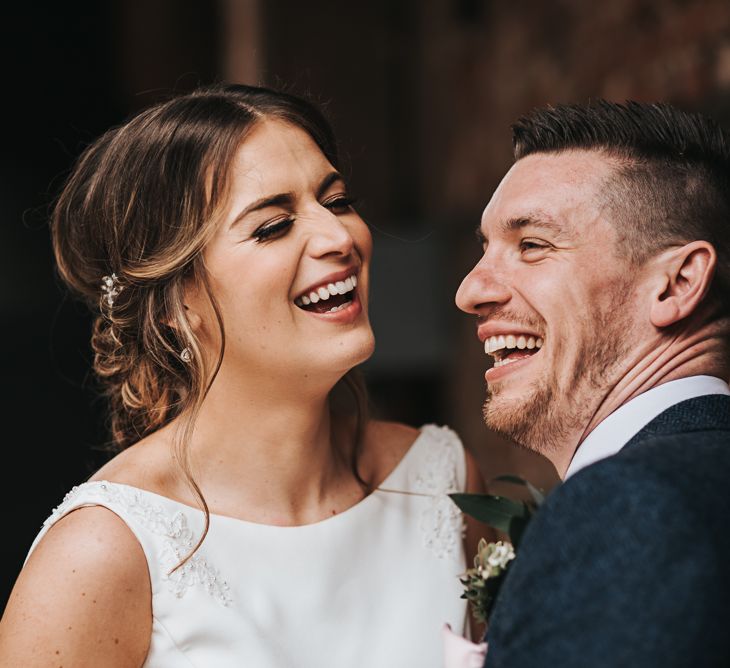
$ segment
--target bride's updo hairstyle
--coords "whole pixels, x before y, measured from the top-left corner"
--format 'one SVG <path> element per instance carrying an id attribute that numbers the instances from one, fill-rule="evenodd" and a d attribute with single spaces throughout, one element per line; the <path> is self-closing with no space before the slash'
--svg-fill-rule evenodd
<path id="1" fill-rule="evenodd" d="M 180 460 L 186 476 L 208 514 L 206 504 L 190 473 L 187 446 L 196 416 L 221 363 L 225 346 L 224 324 L 207 279 L 202 252 L 220 220 L 229 190 L 229 167 L 240 144 L 258 120 L 279 119 L 300 128 L 309 134 L 331 164 L 338 169 L 338 155 L 333 133 L 323 114 L 304 99 L 264 88 L 222 84 L 196 90 L 147 109 L 123 125 L 107 132 L 83 152 L 60 194 L 52 214 L 51 233 L 58 270 L 65 283 L 97 313 L 93 327 L 94 368 L 109 402 L 112 443 L 120 451 L 183 414 L 187 418 L 178 441 Z M 214 368 L 205 368 L 205 358 L 186 315 L 183 299 L 184 283 L 191 280 L 205 290 L 218 319 L 222 343 Z M 358 415 L 354 444 L 360 443 L 366 402 L 361 376 L 351 372 L 342 379 L 352 394 Z M 358 450 L 357 444 L 351 461 L 356 478 Z"/>

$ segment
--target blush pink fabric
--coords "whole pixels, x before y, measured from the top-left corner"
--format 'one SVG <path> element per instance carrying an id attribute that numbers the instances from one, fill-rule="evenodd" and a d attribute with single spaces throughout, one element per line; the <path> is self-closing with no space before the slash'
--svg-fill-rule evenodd
<path id="1" fill-rule="evenodd" d="M 483 642 L 478 644 L 474 643 L 459 635 L 454 633 L 449 625 L 445 624 L 442 630 L 444 653 L 444 668 L 483 668 L 487 650 L 487 643 Z"/>

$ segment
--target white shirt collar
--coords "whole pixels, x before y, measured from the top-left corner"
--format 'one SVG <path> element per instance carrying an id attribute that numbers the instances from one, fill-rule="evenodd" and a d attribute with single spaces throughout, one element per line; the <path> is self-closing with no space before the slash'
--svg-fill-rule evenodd
<path id="1" fill-rule="evenodd" d="M 730 388 L 724 380 L 712 376 L 700 375 L 671 381 L 653 388 L 637 396 L 621 406 L 601 422 L 585 439 L 579 446 L 563 478 L 567 479 L 581 469 L 599 460 L 615 454 L 622 449 L 631 438 L 656 417 L 670 407 L 685 400 L 700 396 L 715 394 L 730 395 Z"/>

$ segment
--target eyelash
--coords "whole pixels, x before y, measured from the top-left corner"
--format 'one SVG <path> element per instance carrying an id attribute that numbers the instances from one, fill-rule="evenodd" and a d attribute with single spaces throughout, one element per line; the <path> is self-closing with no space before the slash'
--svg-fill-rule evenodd
<path id="1" fill-rule="evenodd" d="M 323 206 L 334 212 L 337 209 L 342 209 L 343 211 L 353 206 L 356 202 L 356 198 L 345 195 L 341 195 L 334 198 L 333 200 L 323 203 Z"/>
<path id="2" fill-rule="evenodd" d="M 294 217 L 290 217 L 279 221 L 262 226 L 253 232 L 252 237 L 258 242 L 262 242 L 279 235 L 291 226 L 295 221 Z M 343 213 L 356 203 L 356 199 L 348 196 L 339 196 L 332 200 L 324 203 L 322 206 L 337 214 L 339 209 Z"/>
<path id="3" fill-rule="evenodd" d="M 547 245 L 538 243 L 534 241 L 522 240 L 520 243 L 520 250 L 524 252 L 525 251 L 543 249 L 547 248 Z"/>
<path id="4" fill-rule="evenodd" d="M 280 234 L 290 227 L 294 223 L 295 219 L 291 217 L 266 225 L 260 227 L 252 233 L 252 237 L 258 242 L 262 242 Z"/>

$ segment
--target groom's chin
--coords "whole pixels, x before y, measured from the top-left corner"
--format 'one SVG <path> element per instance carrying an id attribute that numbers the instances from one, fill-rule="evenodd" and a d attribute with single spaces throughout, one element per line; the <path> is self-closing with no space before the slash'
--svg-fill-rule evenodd
<path id="1" fill-rule="evenodd" d="M 537 389 L 533 387 L 531 392 L 525 393 L 518 397 L 506 397 L 503 392 L 488 390 L 483 407 L 483 418 L 486 426 L 492 431 L 526 449 L 541 452 L 545 450 L 545 441 L 551 441 L 549 435 L 545 433 L 545 427 L 549 422 L 551 392 Z"/>
<path id="2" fill-rule="evenodd" d="M 515 440 L 516 435 L 523 434 L 527 425 L 527 417 L 524 403 L 499 397 L 490 391 L 487 396 L 483 405 L 482 413 L 485 424 L 489 429 L 511 440 Z"/>

